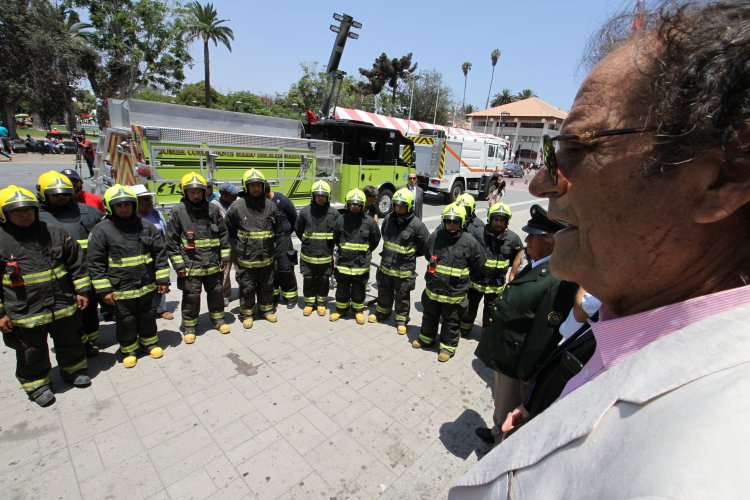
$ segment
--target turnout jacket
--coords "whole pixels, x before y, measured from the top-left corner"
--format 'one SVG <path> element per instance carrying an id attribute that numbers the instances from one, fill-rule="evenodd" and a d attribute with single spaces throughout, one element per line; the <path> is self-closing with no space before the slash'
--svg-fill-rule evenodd
<path id="1" fill-rule="evenodd" d="M 51 323 L 55 320 L 71 316 L 77 311 L 76 295 L 85 295 L 91 287 L 87 266 L 82 250 L 73 237 L 60 227 L 37 220 L 30 228 L 19 228 L 10 224 L 0 224 L 0 265 L 2 269 L 2 286 L 0 293 L 0 317 L 7 315 L 16 327 L 31 328 Z"/>
<path id="2" fill-rule="evenodd" d="M 324 264 L 331 263 L 334 249 L 333 233 L 337 220 L 340 216 L 337 210 L 331 207 L 329 203 L 321 206 L 313 202 L 302 209 L 295 224 L 295 233 L 301 242 L 301 248 L 300 257 L 302 261 L 311 264 Z"/>
<path id="3" fill-rule="evenodd" d="M 381 238 L 380 231 L 377 224 L 372 217 L 361 212 L 356 214 L 346 212 L 336 220 L 333 233 L 333 242 L 338 248 L 336 256 L 336 269 L 340 274 L 355 275 L 368 275 L 372 257 L 372 251 L 377 248 Z"/>
<path id="4" fill-rule="evenodd" d="M 89 270 L 93 286 L 98 294 L 113 292 L 117 300 L 137 298 L 157 290 L 157 284 L 170 284 L 169 265 L 167 258 L 164 238 L 152 223 L 133 215 L 130 219 L 124 220 L 110 214 L 93 229 L 89 237 L 88 258 Z"/>
<path id="5" fill-rule="evenodd" d="M 486 254 L 486 258 L 481 275 L 472 278 L 471 288 L 487 294 L 496 294 L 501 292 L 505 286 L 508 269 L 523 246 L 520 237 L 514 232 L 509 229 L 497 235 L 491 231 L 489 224 L 479 228 L 470 225 L 470 232 L 484 248 Z"/>
<path id="6" fill-rule="evenodd" d="M 398 278 L 409 278 L 415 275 L 417 255 L 423 255 L 426 243 L 429 237 L 429 232 L 423 222 L 412 213 L 401 217 L 392 212 L 384 219 L 382 227 L 383 247 L 381 254 L 380 271 L 386 275 Z"/>
<path id="7" fill-rule="evenodd" d="M 256 268 L 265 267 L 273 264 L 275 251 L 275 241 L 278 225 L 278 216 L 277 209 L 274 203 L 262 196 L 256 199 L 249 195 L 243 198 L 238 198 L 227 211 L 225 221 L 230 240 L 235 246 L 236 256 L 241 267 L 248 268 Z"/>
<path id="8" fill-rule="evenodd" d="M 86 251 L 88 244 L 88 237 L 92 229 L 103 217 L 104 213 L 89 205 L 82 203 L 73 202 L 63 207 L 57 207 L 40 202 L 42 207 L 39 213 L 40 220 L 62 226 L 65 231 L 74 238 L 81 247 Z"/>
<path id="9" fill-rule="evenodd" d="M 166 230 L 166 237 L 167 253 L 175 270 L 186 269 L 187 276 L 204 276 L 220 272 L 220 261 L 228 262 L 230 258 L 230 248 L 227 229 L 222 220 L 221 211 L 216 205 L 205 200 L 197 207 L 184 199 L 172 208 Z"/>
<path id="10" fill-rule="evenodd" d="M 481 273 L 484 262 L 484 251 L 475 238 L 465 231 L 460 231 L 454 235 L 450 235 L 444 228 L 439 227 L 430 236 L 425 247 L 424 255 L 428 262 L 428 266 L 425 276 L 425 293 L 431 300 L 451 304 L 459 304 L 466 299 L 470 284 L 470 276 L 475 276 Z"/>

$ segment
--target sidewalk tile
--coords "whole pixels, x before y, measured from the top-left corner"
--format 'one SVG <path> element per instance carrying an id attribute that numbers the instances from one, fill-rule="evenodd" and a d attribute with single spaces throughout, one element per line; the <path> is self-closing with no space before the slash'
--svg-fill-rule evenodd
<path id="1" fill-rule="evenodd" d="M 198 500 L 203 500 L 218 490 L 214 485 L 205 471 L 201 470 L 186 472 L 185 477 L 166 488 L 171 499 Z"/>
<path id="2" fill-rule="evenodd" d="M 262 456 L 257 456 L 237 465 L 237 469 L 251 489 L 261 498 L 277 498 L 312 472 L 311 466 L 286 441 L 281 440 L 262 452 Z"/>

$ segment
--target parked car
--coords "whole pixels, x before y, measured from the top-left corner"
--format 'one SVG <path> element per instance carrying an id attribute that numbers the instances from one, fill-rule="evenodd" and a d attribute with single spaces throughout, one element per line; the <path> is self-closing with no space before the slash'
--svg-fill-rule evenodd
<path id="1" fill-rule="evenodd" d="M 503 177 L 517 177 L 522 178 L 524 175 L 524 170 L 520 165 L 516 164 L 509 164 L 504 167 L 503 172 Z"/>

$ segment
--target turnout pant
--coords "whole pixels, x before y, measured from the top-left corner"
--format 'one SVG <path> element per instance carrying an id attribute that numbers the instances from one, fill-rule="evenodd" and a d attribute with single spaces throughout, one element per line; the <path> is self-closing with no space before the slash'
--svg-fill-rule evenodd
<path id="1" fill-rule="evenodd" d="M 252 317 L 257 297 L 259 312 L 263 315 L 273 311 L 273 296 L 274 266 L 271 264 L 266 266 L 254 268 L 247 268 L 240 265 L 237 266 L 237 279 L 239 287 L 240 301 L 240 314 L 242 318 Z"/>
<path id="2" fill-rule="evenodd" d="M 231 298 L 231 283 L 230 274 L 233 263 L 236 269 L 238 269 L 238 265 L 236 255 L 234 248 L 232 248 L 230 254 L 230 260 L 227 264 L 223 272 L 223 297 L 227 298 L 227 299 Z"/>
<path id="3" fill-rule="evenodd" d="M 300 270 L 303 276 L 303 290 L 304 302 L 306 306 L 314 306 L 317 302 L 317 305 L 325 306 L 326 305 L 330 288 L 329 279 L 333 270 L 333 266 L 332 262 L 323 264 L 313 264 L 303 261 L 300 264 Z"/>
<path id="4" fill-rule="evenodd" d="M 288 302 L 296 302 L 298 295 L 298 289 L 294 267 L 294 263 L 290 257 L 290 252 L 294 252 L 291 236 L 290 234 L 281 234 L 277 235 L 276 246 L 276 279 L 274 285 L 274 294 L 279 294 Z"/>
<path id="5" fill-rule="evenodd" d="M 410 301 L 410 292 L 415 289 L 415 281 L 416 277 L 413 273 L 410 278 L 403 278 L 391 276 L 384 273 L 379 269 L 376 275 L 376 279 L 378 286 L 378 292 L 376 308 L 376 315 L 380 321 L 385 319 L 390 315 L 392 310 L 395 309 L 395 316 L 396 324 L 405 326 L 409 323 Z"/>
<path id="6" fill-rule="evenodd" d="M 200 299 L 202 287 L 206 292 L 210 318 L 213 324 L 224 320 L 224 308 L 222 284 L 223 276 L 222 270 L 217 272 L 203 276 L 187 276 L 184 278 L 178 278 L 178 288 L 183 292 L 181 305 L 182 327 L 194 329 L 198 322 L 198 318 L 200 310 Z"/>
<path id="7" fill-rule="evenodd" d="M 478 312 L 479 304 L 484 296 L 484 299 L 482 321 L 482 327 L 486 326 L 489 316 L 489 307 L 497 297 L 499 295 L 494 293 L 486 294 L 477 290 L 470 288 L 468 292 L 468 306 L 461 320 L 460 327 L 463 330 L 467 330 L 471 329 L 473 325 Z"/>
<path id="8" fill-rule="evenodd" d="M 337 286 L 335 294 L 336 308 L 338 312 L 343 314 L 348 311 L 350 307 L 355 313 L 362 312 L 366 304 L 364 304 L 366 295 L 365 291 L 367 283 L 369 279 L 369 274 L 355 275 L 350 275 L 341 273 L 335 270 L 335 275 L 337 282 Z"/>
<path id="9" fill-rule="evenodd" d="M 93 289 L 88 292 L 89 303 L 87 308 L 81 311 L 81 339 L 84 344 L 90 343 L 95 344 L 97 343 L 99 336 L 99 329 L 98 300 L 98 295 Z"/>
<path id="10" fill-rule="evenodd" d="M 54 345 L 57 362 L 62 374 L 72 375 L 76 372 L 87 368 L 86 351 L 80 337 L 80 316 L 78 311 L 71 316 L 54 320 L 50 323 L 30 328 L 14 327 L 9 334 L 3 334 L 3 339 L 7 347 L 14 349 L 16 353 L 16 376 L 25 392 L 30 393 L 42 386 L 50 384 L 49 373 L 51 366 L 47 339 L 48 333 L 52 338 Z"/>
<path id="11" fill-rule="evenodd" d="M 466 307 L 466 300 L 458 304 L 452 304 L 440 302 L 430 299 L 423 290 L 421 299 L 423 310 L 423 316 L 419 339 L 424 345 L 432 345 L 438 334 L 438 324 L 442 322 L 440 333 L 439 350 L 448 352 L 451 356 L 454 354 L 459 342 L 460 335 L 459 326 L 460 319 L 463 315 Z"/>
<path id="12" fill-rule="evenodd" d="M 129 299 L 115 299 L 116 336 L 122 354 L 129 354 L 137 351 L 140 346 L 147 348 L 158 343 L 156 319 L 155 315 L 156 309 L 155 299 L 156 291 L 152 291 L 140 297 Z"/>

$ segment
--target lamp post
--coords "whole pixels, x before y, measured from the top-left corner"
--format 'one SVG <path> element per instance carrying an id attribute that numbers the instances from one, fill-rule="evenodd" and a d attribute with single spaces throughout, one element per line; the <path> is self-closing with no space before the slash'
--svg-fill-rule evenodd
<path id="1" fill-rule="evenodd" d="M 510 116 L 510 113 L 508 112 L 502 112 L 500 113 L 501 123 L 501 132 L 500 136 L 502 139 L 503 135 L 504 123 L 506 118 Z"/>
<path id="2" fill-rule="evenodd" d="M 435 104 L 435 108 L 433 120 L 433 124 L 437 123 L 436 122 L 437 111 L 439 98 L 440 92 L 440 86 L 438 85 L 437 93 L 436 98 Z"/>
<path id="3" fill-rule="evenodd" d="M 415 87 L 416 81 L 422 76 L 418 75 L 414 75 L 413 78 L 411 92 L 409 108 L 408 115 L 406 135 L 408 135 L 410 130 L 410 124 L 412 113 L 412 107 Z"/>

